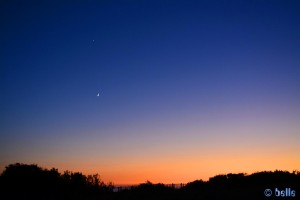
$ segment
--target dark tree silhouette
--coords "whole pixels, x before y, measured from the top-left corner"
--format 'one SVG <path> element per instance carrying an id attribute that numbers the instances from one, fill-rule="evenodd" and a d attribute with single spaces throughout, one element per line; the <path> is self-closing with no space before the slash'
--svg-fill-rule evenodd
<path id="1" fill-rule="evenodd" d="M 198 180 L 188 183 L 184 187 L 177 189 L 171 185 L 158 184 L 154 184 L 149 181 L 118 192 L 113 192 L 114 187 L 112 183 L 106 184 L 101 180 L 99 174 L 85 175 L 79 172 L 64 171 L 61 175 L 56 168 L 49 169 L 44 169 L 34 164 L 29 165 L 17 163 L 6 166 L 0 177 L 0 199 L 27 200 L 43 199 L 47 200 L 58 199 L 87 200 L 91 199 L 124 200 L 128 199 L 132 200 L 139 199 L 149 200 L 170 199 L 174 200 L 179 199 L 211 200 L 224 199 L 240 200 L 267 199 L 280 199 L 275 196 L 280 191 L 286 191 L 286 187 L 297 192 L 295 197 L 279 197 L 282 199 L 299 199 L 300 185 L 300 171 L 295 171 L 291 172 L 277 170 L 273 172 L 269 171 L 258 172 L 248 175 L 243 173 L 235 174 L 226 174 L 214 176 L 207 181 Z M 271 189 L 273 192 L 273 198 L 264 196 L 265 189 Z"/>
<path id="2" fill-rule="evenodd" d="M 34 164 L 29 165 L 17 163 L 7 166 L 1 175 L 0 182 L 1 180 L 1 194 L 8 199 L 89 199 L 96 196 L 100 196 L 109 191 L 108 187 L 101 181 L 98 174 L 86 176 L 79 172 L 74 172 L 66 171 L 61 175 L 56 168 L 49 169 L 43 169 Z"/>

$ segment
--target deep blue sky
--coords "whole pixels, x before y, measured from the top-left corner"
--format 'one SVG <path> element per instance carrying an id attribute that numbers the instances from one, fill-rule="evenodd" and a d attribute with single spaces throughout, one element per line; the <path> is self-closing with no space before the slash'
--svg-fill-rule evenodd
<path id="1" fill-rule="evenodd" d="M 121 157 L 117 151 L 127 151 L 129 155 L 141 146 L 134 146 L 142 140 L 143 147 L 174 148 L 180 144 L 187 146 L 192 143 L 201 146 L 205 138 L 218 135 L 222 138 L 235 138 L 246 130 L 249 141 L 262 133 L 267 138 L 275 134 L 277 139 L 288 138 L 299 146 L 300 76 L 300 1 L 254 1 L 78 1 L 70 3 L 62 2 L 49 3 L 41 2 L 0 2 L 0 80 L 1 90 L 0 109 L 0 163 L 2 168 L 12 162 L 33 162 L 65 168 L 76 165 L 76 158 L 80 162 L 91 162 L 83 155 L 92 154 L 91 160 L 104 168 L 99 162 L 113 163 Z M 146 149 L 143 157 L 158 156 Z M 167 143 L 169 137 L 176 138 L 175 142 Z M 133 158 L 139 167 L 139 155 Z M 233 129 L 237 131 L 228 136 L 224 136 Z M 97 155 L 97 151 L 111 152 Z M 85 166 L 73 169 L 86 170 Z M 159 144 L 155 138 L 163 138 Z M 95 96 L 100 92 L 100 97 Z"/>

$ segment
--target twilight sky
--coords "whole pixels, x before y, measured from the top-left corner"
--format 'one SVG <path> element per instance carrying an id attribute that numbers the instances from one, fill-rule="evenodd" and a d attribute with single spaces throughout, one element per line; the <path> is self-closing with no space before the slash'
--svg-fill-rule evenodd
<path id="1" fill-rule="evenodd" d="M 146 1 L 77 1 L 70 3 L 14 2 L 8 1 L 0 3 L 0 85 L 0 172 L 7 165 L 17 162 L 34 163 L 47 168 L 54 167 L 63 170 L 80 171 L 86 174 L 99 173 L 104 181 L 111 181 L 117 184 L 135 184 L 149 180 L 153 182 L 176 183 L 192 181 L 196 179 L 206 179 L 217 174 L 245 172 L 250 173 L 263 170 L 300 170 L 300 2 L 295 0 L 231 1 Z"/>

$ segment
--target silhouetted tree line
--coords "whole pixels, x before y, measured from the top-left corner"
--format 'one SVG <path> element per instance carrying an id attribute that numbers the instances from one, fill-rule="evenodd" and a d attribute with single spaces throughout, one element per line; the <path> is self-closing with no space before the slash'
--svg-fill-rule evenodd
<path id="1" fill-rule="evenodd" d="M 300 171 L 295 171 L 291 172 L 278 170 L 273 172 L 269 171 L 258 172 L 248 175 L 243 173 L 235 174 L 218 175 L 211 178 L 208 181 L 198 180 L 188 183 L 183 187 L 179 189 L 167 186 L 161 183 L 155 184 L 148 181 L 137 186 L 133 186 L 128 189 L 117 192 L 113 192 L 114 185 L 110 184 L 105 184 L 100 178 L 98 174 L 90 175 L 86 176 L 79 172 L 74 172 L 66 171 L 60 174 L 56 168 L 49 169 L 44 169 L 34 164 L 30 165 L 16 163 L 7 166 L 0 177 L 0 199 L 43 199 L 47 200 L 58 199 L 106 199 L 110 200 L 127 199 L 143 199 L 147 200 L 158 199 L 193 199 L 202 200 L 237 199 L 241 200 L 274 199 L 300 199 Z M 296 197 L 278 197 L 274 196 L 267 198 L 264 194 L 265 189 L 276 190 L 274 189 L 283 190 L 290 188 L 296 191 Z"/>
<path id="2" fill-rule="evenodd" d="M 0 180 L 1 191 L 0 200 L 2 195 L 8 199 L 91 199 L 102 195 L 108 193 L 112 190 L 112 184 L 105 184 L 100 178 L 98 174 L 90 175 L 86 176 L 79 172 L 75 172 L 65 171 L 63 174 L 59 173 L 57 169 L 53 168 L 49 170 L 48 169 L 44 169 L 34 164 L 29 165 L 16 163 L 7 166 L 1 175 Z"/>

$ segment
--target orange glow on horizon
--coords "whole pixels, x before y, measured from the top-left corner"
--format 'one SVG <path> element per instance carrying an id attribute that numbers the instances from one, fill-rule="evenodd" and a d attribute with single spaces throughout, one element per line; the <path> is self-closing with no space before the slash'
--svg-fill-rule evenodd
<path id="1" fill-rule="evenodd" d="M 221 174 L 234 173 L 245 173 L 249 174 L 260 171 L 286 170 L 291 172 L 294 170 L 300 170 L 300 161 L 298 151 L 289 151 L 275 150 L 263 151 L 260 149 L 256 149 L 245 151 L 236 151 L 232 149 L 225 151 L 219 150 L 211 154 L 199 153 L 195 152 L 189 155 L 177 154 L 166 156 L 134 159 L 129 160 L 121 159 L 112 163 L 102 164 L 95 161 L 93 162 L 81 162 L 79 159 L 77 162 L 69 163 L 58 163 L 54 164 L 49 162 L 45 163 L 36 163 L 40 166 L 49 169 L 53 167 L 57 168 L 61 173 L 66 170 L 77 172 L 81 172 L 86 175 L 98 173 L 103 181 L 106 183 L 111 182 L 116 185 L 133 185 L 143 183 L 148 180 L 154 183 L 162 183 L 167 184 L 176 183 L 185 183 L 200 179 L 207 180 L 211 177 Z"/>
<path id="2" fill-rule="evenodd" d="M 53 167 L 57 168 L 61 173 L 67 170 L 75 172 L 81 172 L 86 175 L 98 173 L 101 179 L 106 183 L 111 182 L 117 185 L 131 185 L 143 183 L 148 180 L 154 183 L 187 183 L 198 179 L 207 180 L 211 177 L 221 174 L 234 173 L 245 173 L 249 174 L 260 171 L 289 170 L 287 171 L 300 170 L 300 146 L 298 145 L 299 137 L 296 131 L 291 131 L 288 139 L 281 129 L 277 132 L 272 132 L 273 137 L 269 138 L 269 134 L 263 134 L 265 130 L 257 129 L 253 129 L 254 134 L 239 128 L 226 129 L 222 135 L 214 134 L 221 131 L 225 127 L 220 127 L 220 131 L 216 130 L 210 131 L 206 137 L 199 137 L 196 130 L 189 134 L 185 133 L 184 137 L 178 133 L 164 136 L 147 134 L 149 137 L 142 140 L 143 135 L 136 136 L 131 138 L 110 138 L 106 143 L 111 144 L 107 146 L 103 145 L 97 146 L 97 138 L 93 138 L 93 140 L 85 145 L 85 141 L 80 141 L 85 148 L 80 149 L 78 143 L 70 145 L 75 147 L 66 150 L 62 148 L 66 146 L 63 142 L 61 148 L 57 147 L 51 153 L 51 157 L 46 157 L 38 154 L 37 158 L 30 160 L 24 158 L 20 158 L 13 160 L 7 160 L 2 163 L 12 164 L 18 162 L 28 164 L 37 164 L 42 167 L 49 169 Z M 5 165 L 0 166 L 4 169 Z M 90 149 L 85 146 L 92 147 Z"/>
<path id="3" fill-rule="evenodd" d="M 91 174 L 98 173 L 104 182 L 112 182 L 116 185 L 133 185 L 143 183 L 148 180 L 154 183 L 162 183 L 166 184 L 175 183 L 187 183 L 198 179 L 207 180 L 211 177 L 219 174 L 236 173 L 245 173 L 249 174 L 260 171 L 289 170 L 287 171 L 299 170 L 300 163 L 300 159 L 296 159 L 297 154 L 290 154 L 275 152 L 271 152 L 267 154 L 255 155 L 256 151 L 252 154 L 238 154 L 230 156 L 225 154 L 210 156 L 201 155 L 197 157 L 192 156 L 186 156 L 171 158 L 158 158 L 155 160 L 147 162 L 143 161 L 139 162 L 126 163 L 115 165 L 97 168 L 97 164 L 91 165 L 84 165 L 78 166 L 70 171 L 80 171 L 86 174 Z M 81 167 L 86 170 L 80 170 Z M 278 156 L 274 156 L 275 153 Z"/>

